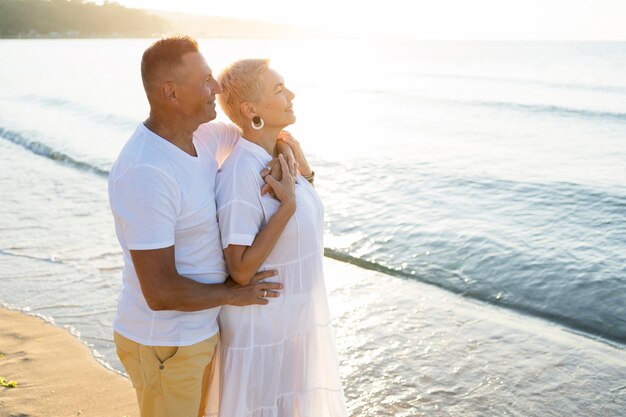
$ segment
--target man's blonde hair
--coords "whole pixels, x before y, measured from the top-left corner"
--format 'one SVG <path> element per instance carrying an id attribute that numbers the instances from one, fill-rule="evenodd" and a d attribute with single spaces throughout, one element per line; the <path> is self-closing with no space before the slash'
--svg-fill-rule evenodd
<path id="1" fill-rule="evenodd" d="M 241 103 L 246 102 L 254 102 L 259 100 L 262 94 L 264 86 L 261 77 L 269 69 L 269 59 L 246 59 L 237 61 L 225 68 L 219 76 L 218 81 L 222 89 L 222 93 L 218 95 L 219 104 L 223 110 L 232 121 L 242 129 L 250 122 L 241 110 Z"/>

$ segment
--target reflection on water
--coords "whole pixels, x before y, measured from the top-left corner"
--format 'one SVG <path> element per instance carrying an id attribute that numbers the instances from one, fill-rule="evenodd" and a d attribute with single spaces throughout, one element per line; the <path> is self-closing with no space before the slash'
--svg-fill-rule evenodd
<path id="1" fill-rule="evenodd" d="M 355 273 L 354 267 L 328 260 L 326 265 L 332 312 L 337 318 L 335 323 L 342 370 L 351 414 L 355 416 L 415 417 L 420 416 L 579 416 L 620 416 L 626 406 L 626 364 L 624 351 L 584 339 L 538 321 L 526 319 L 504 311 L 466 302 L 445 292 L 426 287 L 409 280 L 397 279 L 371 271 Z"/>

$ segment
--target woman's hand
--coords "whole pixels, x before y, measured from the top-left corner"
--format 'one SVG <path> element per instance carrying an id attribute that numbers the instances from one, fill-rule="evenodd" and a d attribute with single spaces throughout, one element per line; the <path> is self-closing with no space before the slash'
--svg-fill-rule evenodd
<path id="1" fill-rule="evenodd" d="M 311 175 L 312 171 L 304 154 L 301 147 L 299 142 L 287 131 L 284 130 L 279 133 L 278 140 L 283 142 L 289 145 L 292 150 L 294 155 L 295 161 L 297 163 L 298 169 L 303 176 L 307 177 Z"/>
<path id="2" fill-rule="evenodd" d="M 282 175 L 280 182 L 270 175 L 266 175 L 264 179 L 267 185 L 270 187 L 272 192 L 281 203 L 281 207 L 283 206 L 287 209 L 294 211 L 296 206 L 295 183 L 295 178 L 291 173 L 295 168 L 295 166 L 289 167 L 289 166 L 282 154 L 281 153 L 278 158 L 281 167 Z"/>
<path id="3" fill-rule="evenodd" d="M 297 171 L 298 165 L 295 161 L 294 153 L 289 145 L 285 142 L 277 142 L 277 151 L 279 155 L 282 154 L 286 161 L 288 166 L 289 166 L 291 175 L 295 178 L 297 175 Z M 270 175 L 276 180 L 281 181 L 282 177 L 282 169 L 278 158 L 274 158 L 260 173 L 262 178 L 265 178 L 265 176 Z M 261 189 L 261 195 L 268 193 L 274 198 L 277 198 L 271 187 L 266 182 Z"/>

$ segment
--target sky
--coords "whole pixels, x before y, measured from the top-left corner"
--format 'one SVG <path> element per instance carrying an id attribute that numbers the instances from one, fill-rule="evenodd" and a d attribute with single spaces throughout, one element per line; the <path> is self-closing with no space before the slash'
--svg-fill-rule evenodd
<path id="1" fill-rule="evenodd" d="M 343 35 L 388 35 L 409 36 L 420 39 L 473 40 L 626 40 L 626 0 L 620 0 L 395 0 L 311 0 L 307 2 L 290 0 L 115 0 L 121 4 L 130 7 L 266 21 L 320 29 Z"/>

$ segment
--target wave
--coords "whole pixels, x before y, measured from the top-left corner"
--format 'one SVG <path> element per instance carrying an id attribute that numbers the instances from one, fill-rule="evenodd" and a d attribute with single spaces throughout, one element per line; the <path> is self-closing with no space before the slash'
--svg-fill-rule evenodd
<path id="1" fill-rule="evenodd" d="M 22 95 L 13 97 L 14 100 L 31 104 L 33 103 L 45 107 L 51 107 L 57 109 L 61 109 L 65 112 L 70 112 L 76 114 L 82 119 L 87 119 L 100 124 L 105 124 L 108 126 L 119 126 L 122 128 L 132 128 L 137 124 L 137 120 L 123 115 L 108 113 L 103 113 L 86 105 L 57 97 L 52 97 L 33 95 Z"/>
<path id="2" fill-rule="evenodd" d="M 555 89 L 560 89 L 607 93 L 611 93 L 626 94 L 626 86 L 614 85 L 581 84 L 567 83 L 539 80 L 500 77 L 482 76 L 478 75 L 460 74 L 421 73 L 408 73 L 405 75 L 414 75 L 431 78 L 469 80 L 508 83 L 515 84 L 540 86 Z"/>
<path id="3" fill-rule="evenodd" d="M 324 256 L 328 257 L 341 262 L 347 263 L 366 269 L 384 273 L 390 275 L 406 278 L 416 278 L 415 275 L 402 269 L 385 266 L 375 262 L 370 261 L 357 257 L 351 255 L 347 253 L 324 247 Z"/>
<path id="4" fill-rule="evenodd" d="M 468 298 L 528 315 L 546 320 L 555 323 L 572 332 L 622 348 L 626 345 L 626 334 L 608 331 L 579 321 L 574 318 L 554 312 L 545 310 L 519 302 L 506 302 L 499 295 L 495 296 L 489 293 L 473 290 L 469 287 L 462 288 L 447 284 L 447 280 L 436 280 L 417 275 L 412 271 L 404 269 L 390 267 L 357 257 L 353 256 L 348 253 L 324 247 L 324 256 L 365 269 L 371 270 L 406 279 L 416 280 Z M 442 271 L 447 274 L 458 275 L 454 271 Z"/>
<path id="5" fill-rule="evenodd" d="M 441 178 L 441 186 L 453 189 L 472 189 L 477 192 L 494 193 L 501 195 L 514 195 L 527 201 L 533 201 L 540 198 L 548 204 L 556 198 L 573 202 L 593 202 L 602 205 L 603 210 L 623 210 L 626 206 L 626 187 L 618 185 L 604 186 L 596 184 L 592 185 L 565 181 L 519 181 L 487 176 L 469 176 L 447 175 Z"/>
<path id="6" fill-rule="evenodd" d="M 56 150 L 49 146 L 38 141 L 29 139 L 21 133 L 6 129 L 0 127 L 0 137 L 24 148 L 39 156 L 43 156 L 50 159 L 78 169 L 80 170 L 92 172 L 102 176 L 108 177 L 109 172 L 103 169 L 85 162 L 78 160 L 63 152 Z"/>
<path id="7" fill-rule="evenodd" d="M 424 95 L 405 91 L 363 90 L 349 90 L 348 93 L 364 93 L 408 100 L 418 100 L 426 102 L 450 104 L 454 105 L 495 108 L 495 109 L 522 112 L 535 115 L 540 114 L 559 117 L 581 117 L 587 119 L 607 120 L 621 122 L 626 122 L 626 113 L 579 108 L 547 104 L 535 104 L 501 101 L 475 100 L 470 99 L 468 100 Z"/>
<path id="8" fill-rule="evenodd" d="M 50 263 L 58 264 L 62 264 L 66 263 L 63 260 L 52 257 L 41 257 L 32 255 L 22 254 L 12 252 L 0 249 L 0 255 L 23 258 Z"/>
<path id="9" fill-rule="evenodd" d="M 573 108 L 561 106 L 553 105 L 527 104 L 510 102 L 488 101 L 467 101 L 470 103 L 481 106 L 512 110 L 521 112 L 569 117 L 581 117 L 591 119 L 613 120 L 615 121 L 626 122 L 626 113 L 601 111 L 586 109 Z"/>

